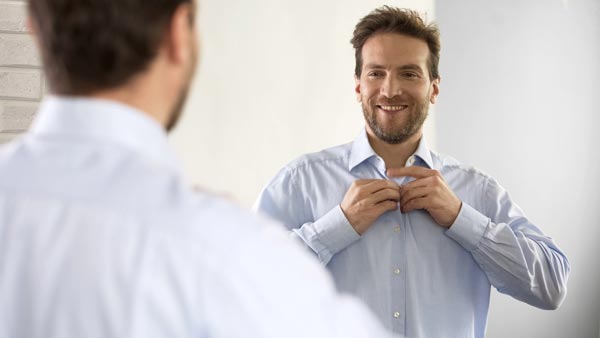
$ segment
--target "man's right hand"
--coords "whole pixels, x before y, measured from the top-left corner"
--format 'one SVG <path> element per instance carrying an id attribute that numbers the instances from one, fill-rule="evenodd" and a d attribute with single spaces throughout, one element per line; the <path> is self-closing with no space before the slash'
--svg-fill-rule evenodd
<path id="1" fill-rule="evenodd" d="M 354 181 L 348 190 L 340 206 L 344 214 L 357 233 L 361 235 L 370 227 L 377 218 L 387 211 L 393 210 L 397 209 L 397 203 L 400 198 L 399 186 L 394 181 L 379 179 L 363 179 Z"/>

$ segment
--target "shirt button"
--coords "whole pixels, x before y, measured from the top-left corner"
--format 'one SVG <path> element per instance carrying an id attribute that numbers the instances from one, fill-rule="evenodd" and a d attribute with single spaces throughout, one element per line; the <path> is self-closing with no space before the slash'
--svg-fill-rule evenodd
<path id="1" fill-rule="evenodd" d="M 399 270 L 398 268 L 394 270 L 394 274 L 399 275 L 400 273 L 400 268 Z"/>
<path id="2" fill-rule="evenodd" d="M 394 312 L 393 317 L 395 318 L 399 318 L 400 317 L 400 313 L 398 312 Z"/>
<path id="3" fill-rule="evenodd" d="M 415 158 L 416 157 L 412 156 L 408 158 L 407 162 L 407 166 L 412 166 L 415 162 Z"/>
<path id="4" fill-rule="evenodd" d="M 400 226 L 396 226 L 394 229 L 395 232 L 400 232 L 401 228 Z"/>

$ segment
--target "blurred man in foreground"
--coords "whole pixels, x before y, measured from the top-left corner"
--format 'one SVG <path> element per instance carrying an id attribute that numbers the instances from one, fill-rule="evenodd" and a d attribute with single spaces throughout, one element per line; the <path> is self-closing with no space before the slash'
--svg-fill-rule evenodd
<path id="1" fill-rule="evenodd" d="M 210 196 L 192 192 L 167 142 L 167 131 L 175 125 L 194 71 L 198 46 L 194 26 L 194 2 L 182 0 L 161 1 L 123 0 L 115 1 L 31 0 L 29 6 L 31 25 L 41 51 L 51 94 L 45 99 L 28 134 L 0 149 L 0 338 L 63 337 L 387 337 L 386 333 L 359 302 L 337 295 L 326 272 L 283 236 L 278 228 Z"/>

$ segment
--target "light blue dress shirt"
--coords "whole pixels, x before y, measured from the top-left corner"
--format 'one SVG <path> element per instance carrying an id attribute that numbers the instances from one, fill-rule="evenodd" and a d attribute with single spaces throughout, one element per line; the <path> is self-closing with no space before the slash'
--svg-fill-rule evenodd
<path id="1" fill-rule="evenodd" d="M 263 190 L 255 205 L 256 209 L 282 222 L 313 251 L 332 274 L 338 289 L 358 296 L 367 303 L 388 328 L 409 338 L 483 338 L 485 334 L 491 284 L 501 292 L 539 308 L 553 309 L 559 306 L 566 292 L 566 283 L 570 268 L 567 259 L 550 237 L 529 221 L 503 188 L 492 178 L 476 169 L 461 165 L 454 159 L 434 153 L 423 140 L 406 164 L 439 170 L 463 204 L 455 223 L 448 230 L 437 225 L 428 213 L 422 210 L 402 214 L 399 210 L 386 212 L 360 237 L 345 217 L 339 205 L 352 182 L 359 179 L 387 179 L 385 163 L 371 148 L 364 130 L 353 142 L 300 157 L 284 167 Z M 398 184 L 404 184 L 413 178 L 394 178 Z"/>
<path id="2" fill-rule="evenodd" d="M 185 180 L 161 126 L 141 112 L 119 103 L 103 100 L 52 97 L 44 101 L 32 128 L 24 137 L 0 148 L 0 338 L 65 338 L 126 337 L 131 338 L 246 337 L 387 337 L 388 333 L 365 307 L 353 298 L 338 295 L 328 273 L 300 246 L 293 242 L 282 228 L 206 194 L 193 192 Z"/>

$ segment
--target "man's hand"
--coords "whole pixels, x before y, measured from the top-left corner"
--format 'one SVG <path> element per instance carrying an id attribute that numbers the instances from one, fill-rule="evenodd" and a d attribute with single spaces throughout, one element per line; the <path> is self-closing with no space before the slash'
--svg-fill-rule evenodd
<path id="1" fill-rule="evenodd" d="M 388 177 L 412 177 L 416 180 L 400 187 L 400 206 L 402 212 L 409 212 L 416 209 L 423 209 L 427 211 L 440 226 L 448 228 L 453 224 L 458 215 L 462 205 L 462 201 L 454 194 L 438 171 L 421 167 L 411 166 L 412 167 L 393 168 L 387 170 Z"/>
<path id="2" fill-rule="evenodd" d="M 387 211 L 397 209 L 397 203 L 400 199 L 399 187 L 394 181 L 378 179 L 366 179 L 354 181 L 348 190 L 340 206 L 346 217 L 357 233 L 361 235 L 370 227 L 377 218 Z"/>

